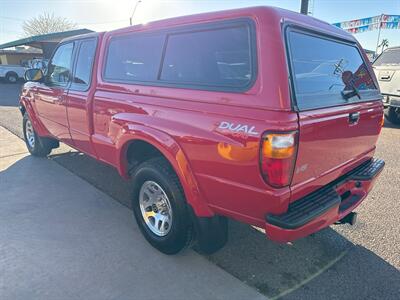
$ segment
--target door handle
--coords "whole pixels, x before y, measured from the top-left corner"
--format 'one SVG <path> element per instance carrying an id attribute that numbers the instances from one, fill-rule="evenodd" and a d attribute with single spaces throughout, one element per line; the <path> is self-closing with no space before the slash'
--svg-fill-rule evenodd
<path id="1" fill-rule="evenodd" d="M 360 116 L 360 112 L 352 112 L 354 113 L 350 113 L 349 116 L 349 123 L 352 124 L 358 123 Z"/>

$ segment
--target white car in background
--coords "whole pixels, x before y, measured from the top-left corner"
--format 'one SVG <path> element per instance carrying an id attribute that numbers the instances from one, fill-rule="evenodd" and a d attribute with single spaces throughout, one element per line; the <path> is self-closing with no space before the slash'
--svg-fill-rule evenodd
<path id="1" fill-rule="evenodd" d="M 0 65 L 0 78 L 4 78 L 7 82 L 12 83 L 16 83 L 19 79 L 23 79 L 24 77 L 25 72 L 27 68 L 19 65 Z"/>
<path id="2" fill-rule="evenodd" d="M 377 78 L 379 83 L 381 93 L 383 96 L 383 100 L 384 106 L 388 108 L 385 112 L 386 118 L 391 122 L 395 124 L 400 124 L 400 47 L 393 47 L 385 50 L 373 63 L 373 67 Z"/>

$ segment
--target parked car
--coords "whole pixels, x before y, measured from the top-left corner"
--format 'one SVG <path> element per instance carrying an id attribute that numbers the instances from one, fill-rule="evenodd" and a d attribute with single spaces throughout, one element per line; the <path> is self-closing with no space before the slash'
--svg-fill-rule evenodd
<path id="1" fill-rule="evenodd" d="M 381 92 L 383 96 L 383 100 L 384 104 L 387 109 L 385 112 L 387 119 L 391 122 L 395 124 L 400 124 L 400 47 L 394 47 L 386 49 L 374 62 L 373 67 L 376 75 L 378 79 Z"/>
<path id="2" fill-rule="evenodd" d="M 170 19 L 103 33 L 94 33 L 67 39 L 61 42 L 49 63 L 46 77 L 39 68 L 27 71 L 26 77 L 32 80 L 24 85 L 20 101 L 26 145 L 32 155 L 45 156 L 62 141 L 94 158 L 117 168 L 121 176 L 132 182 L 132 206 L 139 228 L 150 243 L 164 253 L 174 254 L 196 241 L 200 251 L 211 253 L 224 245 L 227 239 L 227 218 L 232 218 L 264 229 L 268 238 L 280 242 L 292 241 L 320 230 L 334 223 L 355 223 L 353 211 L 367 196 L 384 165 L 382 160 L 374 158 L 376 143 L 383 121 L 383 107 L 376 79 L 364 52 L 352 35 L 317 19 L 277 8 L 254 7 Z"/>
<path id="3" fill-rule="evenodd" d="M 0 63 L 0 78 L 4 78 L 7 82 L 12 83 L 16 83 L 19 79 L 23 79 L 26 69 L 25 67 L 17 65 L 1 65 Z"/>

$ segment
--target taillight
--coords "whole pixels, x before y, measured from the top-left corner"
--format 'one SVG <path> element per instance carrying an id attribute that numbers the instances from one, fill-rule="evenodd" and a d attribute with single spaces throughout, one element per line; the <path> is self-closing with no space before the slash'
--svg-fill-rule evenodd
<path id="1" fill-rule="evenodd" d="M 292 177 L 295 163 L 297 148 L 297 132 L 289 132 L 287 133 L 267 133 L 263 135 L 260 157 L 261 170 L 264 180 L 270 185 L 274 187 L 282 187 L 287 186 L 290 184 Z"/>

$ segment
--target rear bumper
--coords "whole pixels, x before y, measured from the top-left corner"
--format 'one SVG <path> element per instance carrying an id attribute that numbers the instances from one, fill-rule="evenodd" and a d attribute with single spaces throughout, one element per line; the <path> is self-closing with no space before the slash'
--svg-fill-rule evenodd
<path id="1" fill-rule="evenodd" d="M 280 242 L 289 242 L 306 236 L 322 229 L 338 221 L 344 217 L 357 207 L 365 198 L 372 187 L 376 179 L 383 169 L 384 165 L 384 161 L 379 159 L 373 159 L 368 161 L 334 181 L 320 189 L 290 204 L 286 213 L 279 215 L 267 214 L 266 219 L 265 228 L 267 237 L 272 240 Z"/>

